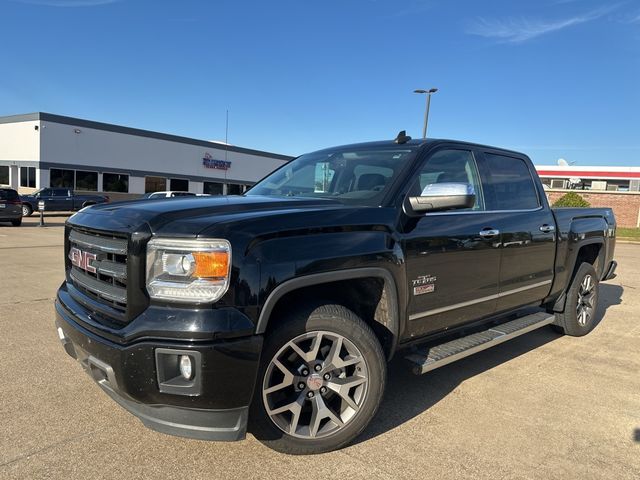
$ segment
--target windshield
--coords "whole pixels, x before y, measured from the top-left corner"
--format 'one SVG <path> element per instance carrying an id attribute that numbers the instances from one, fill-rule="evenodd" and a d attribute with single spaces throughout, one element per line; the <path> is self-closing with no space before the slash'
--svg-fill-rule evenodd
<path id="1" fill-rule="evenodd" d="M 290 162 L 273 173 L 254 186 L 246 195 L 286 196 L 324 198 L 334 199 L 350 204 L 369 206 L 378 205 L 402 169 L 414 158 L 415 151 L 412 147 L 376 148 L 368 147 L 343 150 L 325 150 L 304 155 Z"/>

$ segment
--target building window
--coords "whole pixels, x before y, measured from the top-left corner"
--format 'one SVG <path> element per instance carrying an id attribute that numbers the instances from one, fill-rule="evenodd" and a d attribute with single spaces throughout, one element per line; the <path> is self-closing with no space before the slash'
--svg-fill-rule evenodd
<path id="1" fill-rule="evenodd" d="M 50 171 L 50 186 L 56 188 L 74 188 L 74 170 L 56 169 L 51 168 Z"/>
<path id="2" fill-rule="evenodd" d="M 189 189 L 189 181 L 184 179 L 177 179 L 173 178 L 171 179 L 170 180 L 170 190 L 173 191 L 188 191 Z"/>
<path id="3" fill-rule="evenodd" d="M 154 177 L 148 176 L 150 177 L 145 177 L 145 193 L 148 193 L 160 191 L 166 191 L 166 178 L 162 177 Z"/>
<path id="4" fill-rule="evenodd" d="M 129 193 L 129 175 L 108 173 L 103 173 L 103 191 L 108 192 L 112 192 Z"/>
<path id="5" fill-rule="evenodd" d="M 86 171 L 76 170 L 75 175 L 75 190 L 93 191 L 97 191 L 98 180 L 98 176 L 97 172 Z"/>
<path id="6" fill-rule="evenodd" d="M 35 180 L 36 172 L 36 167 L 20 167 L 20 187 L 36 188 L 36 178 Z"/>
<path id="7" fill-rule="evenodd" d="M 0 185 L 5 184 L 3 185 L 8 185 L 9 183 L 9 166 L 0 166 Z"/>
<path id="8" fill-rule="evenodd" d="M 215 195 L 222 195 L 223 193 L 223 185 L 222 183 L 210 182 L 204 182 L 203 188 L 203 192 L 204 194 Z"/>
<path id="9" fill-rule="evenodd" d="M 237 184 L 228 184 L 227 187 L 227 194 L 230 195 L 241 195 L 242 193 L 242 187 L 244 186 Z"/>

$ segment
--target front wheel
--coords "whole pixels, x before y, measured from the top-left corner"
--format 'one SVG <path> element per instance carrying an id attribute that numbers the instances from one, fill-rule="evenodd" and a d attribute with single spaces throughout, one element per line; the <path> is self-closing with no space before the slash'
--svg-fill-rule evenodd
<path id="1" fill-rule="evenodd" d="M 599 285 L 597 273 L 594 267 L 588 263 L 582 263 L 579 267 L 575 275 L 567 294 L 566 302 L 564 311 L 560 313 L 556 313 L 556 325 L 563 333 L 573 336 L 583 336 L 590 332 L 596 326 L 596 315 Z"/>
<path id="2" fill-rule="evenodd" d="M 24 217 L 28 217 L 32 215 L 33 211 L 30 205 L 26 204 L 23 204 L 22 207 L 22 216 Z"/>
<path id="3" fill-rule="evenodd" d="M 298 312 L 267 337 L 252 407 L 252 427 L 256 438 L 277 451 L 292 454 L 314 454 L 338 449 L 353 440 L 366 427 L 377 411 L 384 391 L 386 376 L 386 360 L 380 344 L 370 327 L 349 309 L 339 305 L 322 305 L 308 312 Z"/>

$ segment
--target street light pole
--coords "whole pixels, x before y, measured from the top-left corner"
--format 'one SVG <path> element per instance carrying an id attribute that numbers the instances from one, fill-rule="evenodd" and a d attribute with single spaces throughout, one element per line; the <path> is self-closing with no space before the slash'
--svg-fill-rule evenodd
<path id="1" fill-rule="evenodd" d="M 421 94 L 426 94 L 426 101 L 424 121 L 423 132 L 423 139 L 426 138 L 428 122 L 431 95 L 439 90 L 436 88 L 432 88 L 428 90 L 420 89 L 414 90 L 414 93 Z"/>

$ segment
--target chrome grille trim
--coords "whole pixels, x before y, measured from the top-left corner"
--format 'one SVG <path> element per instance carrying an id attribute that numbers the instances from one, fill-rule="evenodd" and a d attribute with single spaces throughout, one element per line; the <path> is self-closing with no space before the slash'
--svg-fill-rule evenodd
<path id="1" fill-rule="evenodd" d="M 75 267 L 71 269 L 70 276 L 74 283 L 81 287 L 86 289 L 100 297 L 123 304 L 126 304 L 127 300 L 127 293 L 125 288 L 115 286 L 99 280 L 87 274 L 83 273 Z"/>
<path id="2" fill-rule="evenodd" d="M 110 276 L 119 280 L 126 280 L 127 274 L 126 264 L 121 263 L 108 260 L 93 260 L 91 265 L 95 267 L 98 273 L 105 275 Z"/>
<path id="3" fill-rule="evenodd" d="M 69 241 L 78 245 L 92 249 L 96 249 L 102 252 L 121 255 L 127 255 L 127 240 L 95 235 L 86 234 L 72 229 L 69 236 Z"/>
<path id="4" fill-rule="evenodd" d="M 76 300 L 106 322 L 126 323 L 128 318 L 128 265 L 128 239 L 114 235 L 109 232 L 100 232 L 71 226 L 68 231 L 68 248 L 66 254 L 68 259 L 72 248 L 80 250 L 80 256 L 91 254 L 86 265 L 69 262 L 67 267 L 68 283 Z"/>

